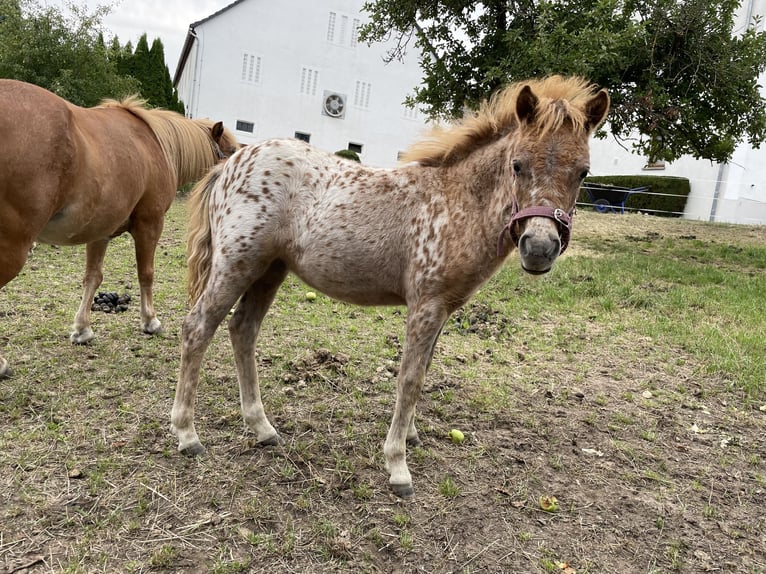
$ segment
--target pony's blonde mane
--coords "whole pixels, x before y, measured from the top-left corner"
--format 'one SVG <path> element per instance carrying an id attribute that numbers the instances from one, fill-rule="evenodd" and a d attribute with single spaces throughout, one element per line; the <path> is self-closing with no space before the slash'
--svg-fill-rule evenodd
<path id="1" fill-rule="evenodd" d="M 210 134 L 214 122 L 207 119 L 197 119 L 191 120 L 176 112 L 164 109 L 150 109 L 146 107 L 146 101 L 134 95 L 121 100 L 103 100 L 101 107 L 119 107 L 128 111 L 146 123 L 155 135 L 170 165 L 175 169 L 178 186 L 197 179 L 215 162 L 217 150 Z"/>
<path id="2" fill-rule="evenodd" d="M 519 120 L 516 113 L 517 96 L 525 86 L 529 86 L 539 102 L 535 115 L 535 125 L 540 135 L 559 128 L 568 120 L 577 131 L 585 130 L 587 125 L 585 106 L 598 90 L 594 85 L 580 77 L 551 76 L 544 78 L 514 83 L 497 92 L 488 100 L 483 102 L 478 111 L 449 128 L 435 127 L 424 140 L 414 144 L 402 157 L 402 162 L 418 162 L 424 165 L 440 165 L 449 164 L 462 158 L 475 149 L 506 135 L 518 126 Z"/>

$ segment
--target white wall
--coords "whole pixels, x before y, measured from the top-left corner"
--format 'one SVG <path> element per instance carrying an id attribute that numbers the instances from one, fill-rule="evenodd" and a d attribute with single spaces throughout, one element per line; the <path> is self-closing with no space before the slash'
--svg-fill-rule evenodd
<path id="1" fill-rule="evenodd" d="M 293 137 L 296 131 L 310 134 L 312 144 L 331 152 L 347 148 L 349 143 L 361 144 L 363 164 L 393 167 L 397 161 L 397 154 L 423 134 L 425 127 L 425 117 L 405 108 L 401 103 L 422 80 L 416 52 L 410 50 L 404 63 L 396 62 L 387 65 L 382 61 L 387 47 L 380 45 L 353 44 L 351 33 L 355 19 L 363 22 L 367 17 L 360 12 L 364 0 L 278 0 L 246 0 L 199 24 L 195 30 L 197 40 L 178 79 L 177 89 L 189 116 L 222 120 L 231 129 L 235 129 L 238 120 L 255 124 L 253 133 L 234 131 L 241 143 L 251 143 L 274 137 Z M 342 94 L 346 97 L 345 118 L 339 119 L 322 114 L 325 91 Z M 243 81 L 243 58 L 246 54 L 260 60 L 260 76 L 252 82 L 246 67 Z M 301 93 L 302 76 L 306 90 L 304 67 L 318 72 L 317 87 Z M 328 41 L 328 26 L 331 11 L 336 13 L 335 41 Z M 369 84 L 369 97 L 356 87 Z M 362 105 L 354 105 L 358 95 Z"/>

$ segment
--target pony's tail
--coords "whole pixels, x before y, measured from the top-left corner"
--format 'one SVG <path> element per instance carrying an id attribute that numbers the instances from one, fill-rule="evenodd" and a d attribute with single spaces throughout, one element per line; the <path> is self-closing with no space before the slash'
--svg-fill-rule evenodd
<path id="1" fill-rule="evenodd" d="M 201 295 L 205 287 L 211 271 L 212 252 L 212 236 L 209 209 L 209 200 L 211 191 L 221 175 L 223 162 L 209 170 L 207 174 L 196 184 L 191 193 L 189 230 L 187 240 L 187 291 L 190 305 L 194 305 Z"/>

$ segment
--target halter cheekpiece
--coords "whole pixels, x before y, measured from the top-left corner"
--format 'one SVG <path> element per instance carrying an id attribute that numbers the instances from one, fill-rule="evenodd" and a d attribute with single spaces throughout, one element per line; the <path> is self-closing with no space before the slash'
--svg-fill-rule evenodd
<path id="1" fill-rule="evenodd" d="M 513 199 L 510 222 L 503 228 L 498 239 L 498 256 L 502 256 L 506 253 L 505 244 L 506 233 L 509 235 L 513 245 L 517 247 L 520 237 L 516 228 L 516 224 L 531 217 L 545 217 L 555 221 L 558 228 L 561 244 L 560 255 L 566 250 L 570 240 L 572 225 L 572 217 L 574 213 L 574 209 L 568 213 L 560 208 L 554 208 L 547 206 L 534 206 L 520 210 L 514 194 Z"/>

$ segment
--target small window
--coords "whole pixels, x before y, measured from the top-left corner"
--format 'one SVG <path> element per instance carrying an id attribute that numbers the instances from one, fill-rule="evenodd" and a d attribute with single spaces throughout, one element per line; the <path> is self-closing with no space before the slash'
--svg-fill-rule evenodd
<path id="1" fill-rule="evenodd" d="M 340 31 L 338 43 L 342 45 L 346 44 L 346 40 L 349 18 L 345 15 L 341 15 Z"/>
<path id="2" fill-rule="evenodd" d="M 241 81 L 254 84 L 259 84 L 261 80 L 261 76 L 262 58 L 253 54 L 245 53 L 243 57 L 241 76 Z"/>
<path id="3" fill-rule="evenodd" d="M 358 154 L 362 154 L 363 144 L 353 143 L 350 142 L 348 145 L 348 150 L 353 151 Z"/>
<path id="4" fill-rule="evenodd" d="M 294 137 L 299 140 L 306 142 L 310 142 L 310 134 L 308 133 L 296 131 Z"/>
<path id="5" fill-rule="evenodd" d="M 356 81 L 356 85 L 354 97 L 354 105 L 361 108 L 369 108 L 370 97 L 371 89 L 371 84 L 368 82 L 360 81 Z"/>
<path id="6" fill-rule="evenodd" d="M 244 132 L 253 133 L 254 131 L 254 123 L 252 122 L 237 120 L 236 123 L 236 130 Z"/>
<path id="7" fill-rule="evenodd" d="M 319 74 L 319 70 L 307 67 L 303 67 L 301 71 L 300 88 L 300 93 L 307 95 L 316 95 Z"/>
<path id="8" fill-rule="evenodd" d="M 335 31 L 337 15 L 335 12 L 330 12 L 328 20 L 327 37 L 327 41 L 331 42 L 335 42 Z"/>
<path id="9" fill-rule="evenodd" d="M 352 25 L 350 43 L 351 47 L 356 47 L 358 43 L 358 39 L 360 23 L 360 19 L 353 19 L 353 23 Z"/>

